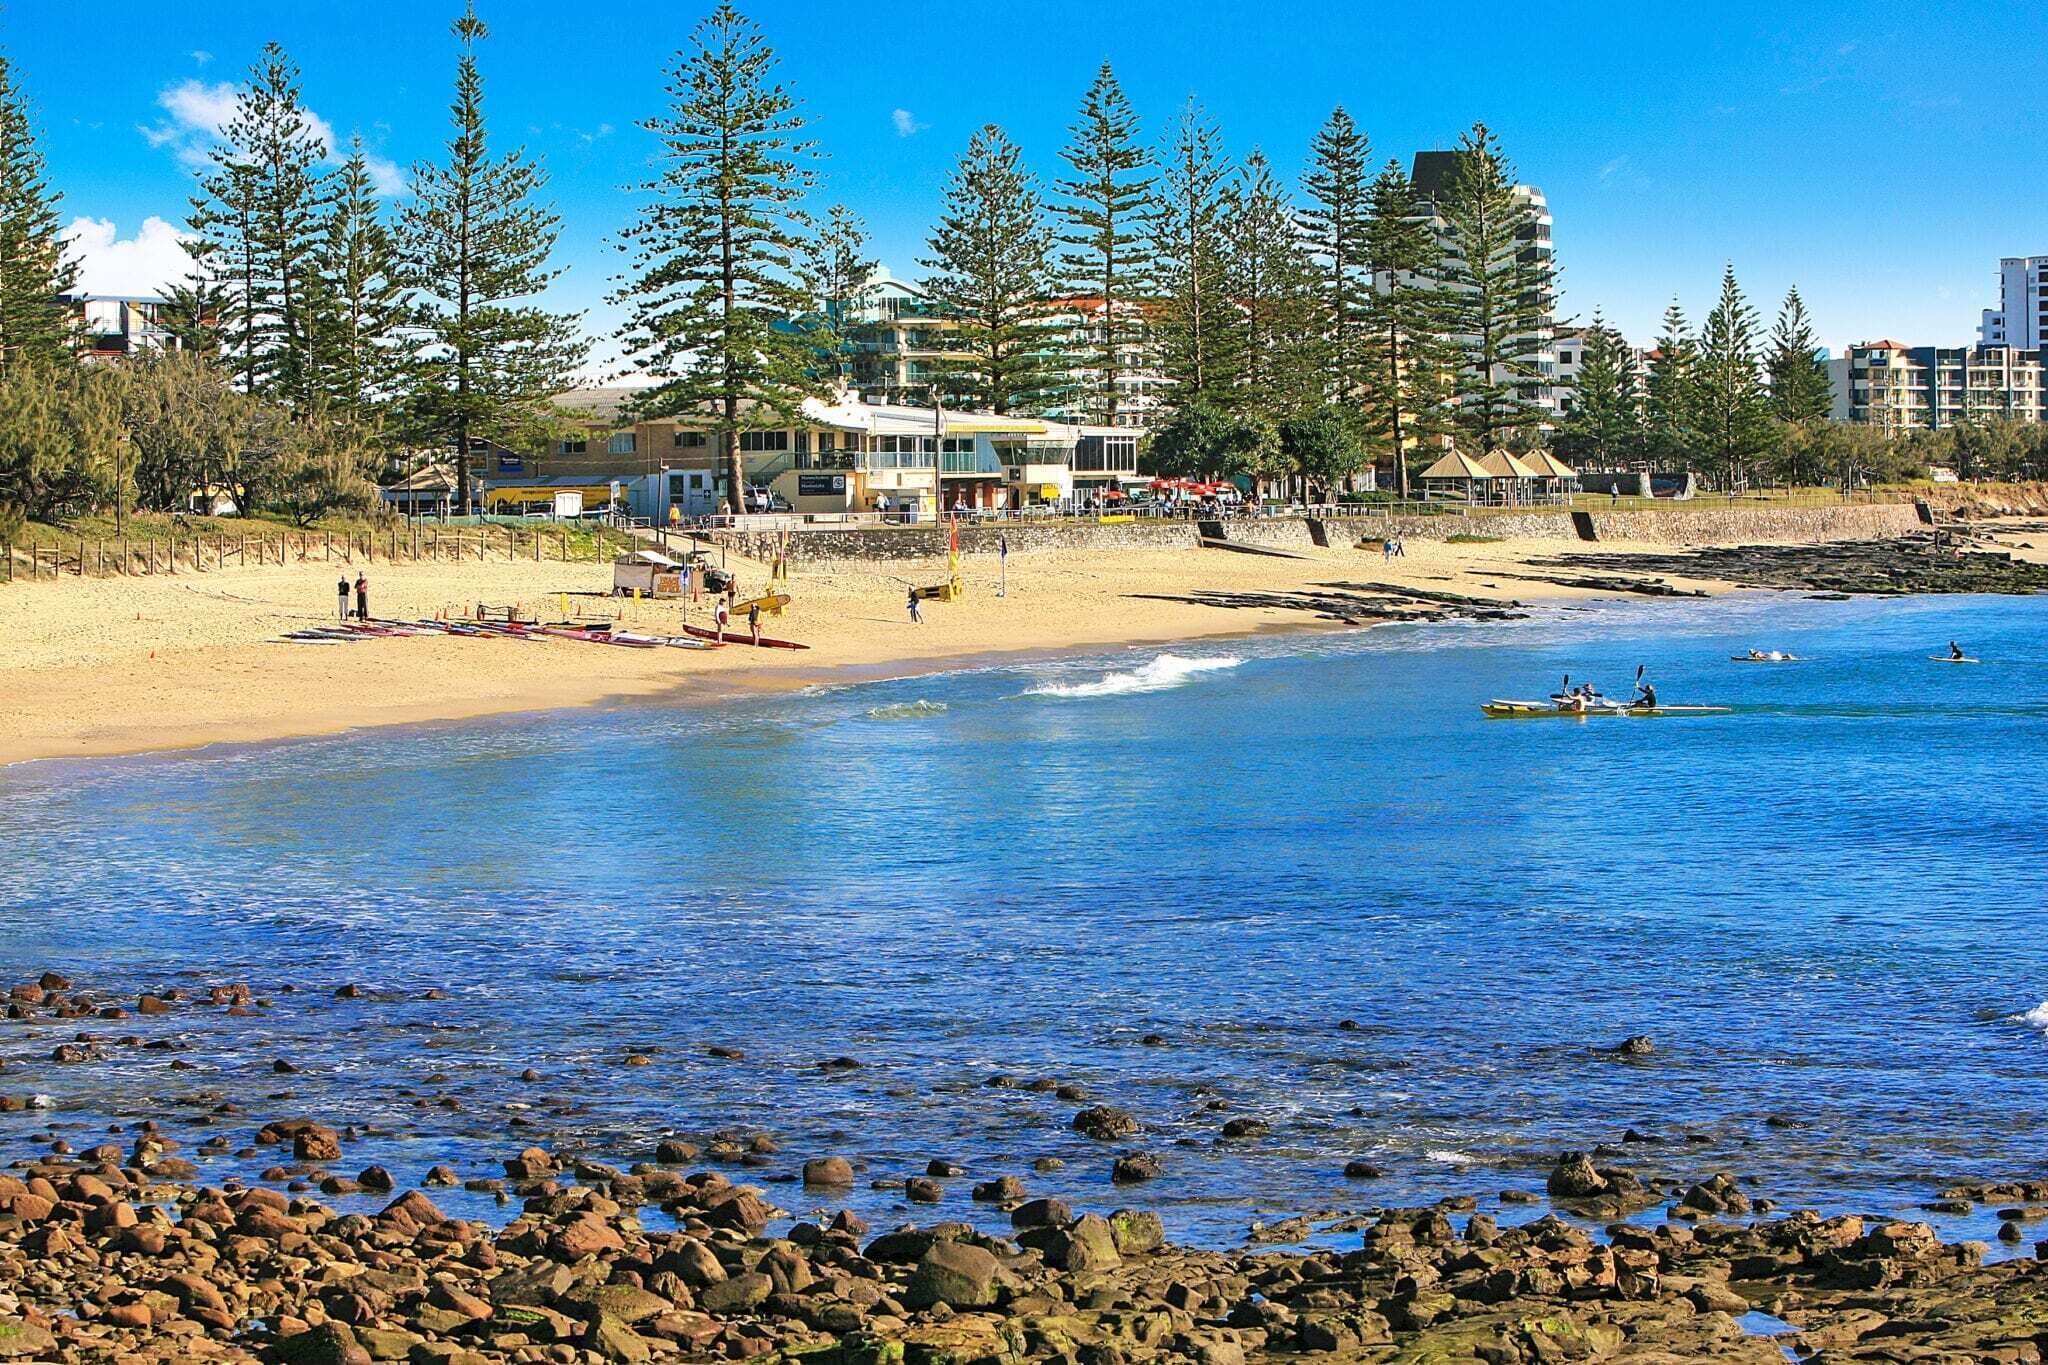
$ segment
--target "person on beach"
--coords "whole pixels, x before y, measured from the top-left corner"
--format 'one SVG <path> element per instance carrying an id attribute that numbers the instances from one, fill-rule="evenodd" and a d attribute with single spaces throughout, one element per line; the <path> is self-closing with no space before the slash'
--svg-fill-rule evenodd
<path id="1" fill-rule="evenodd" d="M 750 604 L 748 612 L 748 623 L 752 643 L 757 646 L 760 644 L 760 609 L 759 602 Z"/>
<path id="2" fill-rule="evenodd" d="M 921 624 L 922 620 L 917 589 L 913 587 L 909 590 L 907 602 L 910 622 L 914 624 Z"/>
<path id="3" fill-rule="evenodd" d="M 721 600 L 715 607 L 715 622 L 717 639 L 719 643 L 723 643 L 724 635 L 730 616 L 728 604 Z"/>
<path id="4" fill-rule="evenodd" d="M 679 596 L 692 601 L 696 600 L 691 564 L 686 557 L 680 565 Z"/>
<path id="5" fill-rule="evenodd" d="M 1008 550 L 1006 533 L 999 533 L 998 546 L 999 568 L 999 583 L 997 593 L 998 598 L 1006 596 L 1007 562 Z"/>
<path id="6" fill-rule="evenodd" d="M 338 598 L 338 619 L 346 623 L 350 616 L 349 600 L 350 596 L 350 584 L 345 575 L 338 582 L 337 588 Z"/>
<path id="7" fill-rule="evenodd" d="M 354 584 L 356 599 L 357 618 L 361 621 L 367 622 L 369 618 L 368 599 L 368 583 L 366 574 L 359 572 Z"/>
<path id="8" fill-rule="evenodd" d="M 1383 539 L 1382 543 L 1383 563 L 1389 561 L 1393 554 L 1393 541 L 1391 537 Z"/>

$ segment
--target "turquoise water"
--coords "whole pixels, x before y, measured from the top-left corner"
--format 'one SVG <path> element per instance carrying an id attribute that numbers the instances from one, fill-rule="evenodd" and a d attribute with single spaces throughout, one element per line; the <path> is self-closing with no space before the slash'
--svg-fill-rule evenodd
<path id="1" fill-rule="evenodd" d="M 2048 601 L 1962 598 L 1830 603 L 1758 595 L 1697 604 L 1596 604 L 1502 624 L 1453 624 L 1134 650 L 706 706 L 640 706 L 366 734 L 192 755 L 0 770 L 0 956 L 16 979 L 53 967 L 115 991 L 244 979 L 275 1003 L 261 1022 L 197 1012 L 85 1026 L 106 1038 L 172 1039 L 198 1069 L 172 1072 L 164 1052 L 110 1043 L 106 1062 L 55 1067 L 48 1051 L 80 1025 L 0 1023 L 0 1093 L 47 1093 L 54 1112 L 0 1115 L 0 1155 L 150 1115 L 191 1141 L 299 1113 L 380 1129 L 350 1142 L 346 1169 L 380 1160 L 407 1181 L 443 1159 L 472 1175 L 532 1140 L 630 1162 L 670 1132 L 772 1131 L 783 1147 L 752 1178 L 786 1177 L 809 1154 L 866 1160 L 854 1205 L 893 1219 L 905 1208 L 865 1182 L 914 1175 L 939 1155 L 1087 1205 L 1150 1204 L 1180 1238 L 1235 1242 L 1253 1217 L 1540 1184 L 1552 1154 L 1641 1131 L 1667 1140 L 1630 1149 L 1651 1170 L 1754 1175 L 1758 1194 L 1832 1208 L 1904 1208 L 1953 1178 L 2036 1175 L 2048 1072 L 2043 863 L 2048 849 Z M 1729 716 L 1487 722 L 1480 699 L 1543 694 L 1567 671 L 1621 692 L 1643 662 L 1667 701 L 1728 704 Z M 1078 1101 L 986 1082 L 995 1074 L 1063 1081 L 1140 1117 L 1141 1137 L 1105 1146 L 1068 1129 Z M 1133 1148 L 1159 1153 L 1167 1174 L 1144 1187 L 1112 1188 L 1110 1156 Z M 1751 644 L 1811 657 L 1775 667 L 1727 662 Z M 1599 1051 L 1634 1033 L 1654 1038 L 1654 1055 L 1622 1062 Z M 1260 1140 L 1222 1140 L 1223 1121 L 1249 1115 L 1272 1124 Z M 1927 663 L 1953 637 L 1987 662 L 1978 668 Z M 202 1163 L 214 1179 L 268 1164 L 224 1155 Z M 1362 1156 L 1389 1174 L 1347 1183 L 1343 1163 Z M 961 1179 L 940 1212 L 974 1215 Z"/>

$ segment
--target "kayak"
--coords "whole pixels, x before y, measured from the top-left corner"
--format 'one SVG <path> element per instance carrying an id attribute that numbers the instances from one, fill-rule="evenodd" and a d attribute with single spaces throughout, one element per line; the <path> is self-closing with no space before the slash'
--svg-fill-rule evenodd
<path id="1" fill-rule="evenodd" d="M 751 638 L 747 630 L 743 627 L 736 629 L 728 625 L 722 641 L 727 644 L 749 645 L 754 644 L 765 647 L 799 650 L 808 650 L 810 645 L 763 636 L 757 641 Z M 685 624 L 682 628 L 687 635 L 700 639 L 716 641 L 720 638 L 715 630 L 700 626 Z"/>
<path id="2" fill-rule="evenodd" d="M 1583 711 L 1562 709 L 1553 703 L 1496 699 L 1482 704 L 1482 713 L 1490 718 L 1528 718 L 1551 717 L 1582 719 L 1607 716 L 1625 716 L 1648 717 L 1684 715 L 1727 714 L 1732 708 L 1715 706 L 1681 706 L 1633 707 L 1615 704 L 1588 708 Z"/>
<path id="3" fill-rule="evenodd" d="M 1761 658 L 1757 658 L 1746 655 L 1730 656 L 1730 661 L 1741 663 L 1774 663 L 1802 661 L 1799 656 L 1780 653 L 1773 653 Z"/>
<path id="4" fill-rule="evenodd" d="M 1974 657 L 1934 656 L 1927 656 L 1929 661 L 1966 664 L 1981 664 L 1982 660 Z"/>

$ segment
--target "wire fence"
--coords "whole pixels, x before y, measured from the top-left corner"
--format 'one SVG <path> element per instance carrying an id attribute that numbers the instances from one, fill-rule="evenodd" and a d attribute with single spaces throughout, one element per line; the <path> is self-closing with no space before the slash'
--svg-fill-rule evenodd
<path id="1" fill-rule="evenodd" d="M 79 577 L 114 577 L 211 572 L 233 567 L 434 562 L 597 562 L 610 560 L 617 548 L 602 539 L 555 528 L 484 525 L 458 529 L 418 522 L 385 530 L 173 534 L 141 537 L 92 537 L 0 546 L 0 583 Z"/>

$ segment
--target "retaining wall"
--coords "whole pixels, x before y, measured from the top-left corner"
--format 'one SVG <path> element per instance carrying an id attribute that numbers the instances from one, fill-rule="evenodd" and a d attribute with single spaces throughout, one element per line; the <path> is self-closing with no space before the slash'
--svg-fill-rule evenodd
<path id="1" fill-rule="evenodd" d="M 1684 545 L 1883 539 L 1908 534 L 1919 525 L 1912 505 L 1901 503 L 1799 508 L 1693 506 L 1667 510 L 1590 512 L 1598 540 Z M 963 526 L 958 534 L 963 555 L 993 555 L 1002 536 L 1017 553 L 1197 548 L 1199 530 L 1193 521 L 1141 521 L 1112 524 L 1082 523 Z M 1409 540 L 1441 540 L 1457 534 L 1579 542 L 1570 510 L 1532 509 L 1484 516 L 1367 516 L 1323 519 L 1326 543 L 1335 548 L 1392 535 Z M 943 558 L 949 534 L 942 525 L 918 525 L 848 529 L 796 529 L 789 534 L 789 554 L 795 563 L 872 562 Z M 1309 551 L 1317 544 L 1308 518 L 1280 517 L 1224 524 L 1228 540 L 1291 551 Z M 713 541 L 751 558 L 770 559 L 782 544 L 779 534 L 716 531 Z"/>

